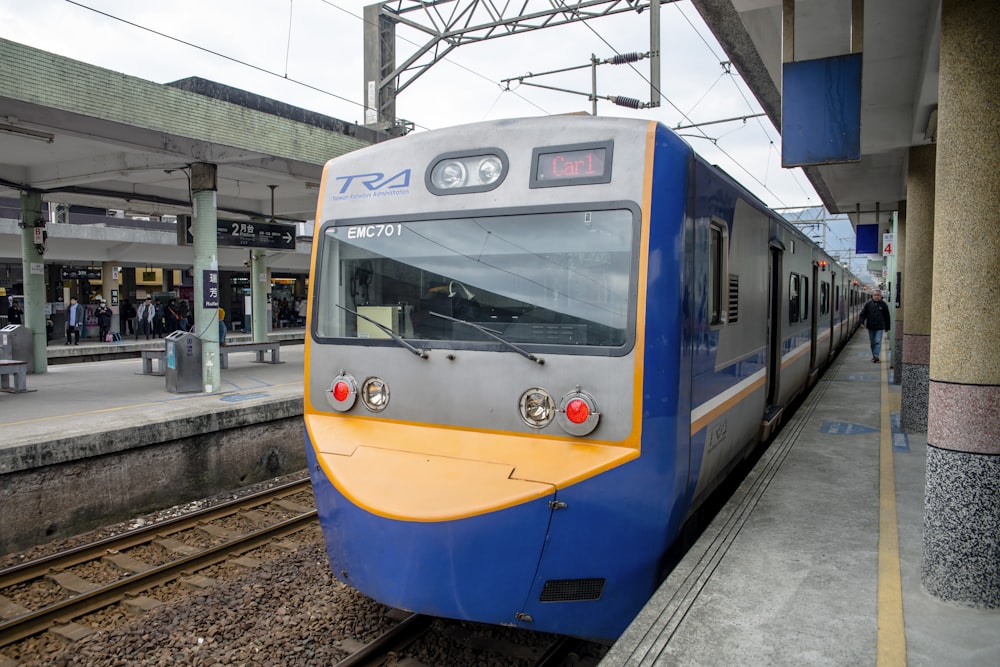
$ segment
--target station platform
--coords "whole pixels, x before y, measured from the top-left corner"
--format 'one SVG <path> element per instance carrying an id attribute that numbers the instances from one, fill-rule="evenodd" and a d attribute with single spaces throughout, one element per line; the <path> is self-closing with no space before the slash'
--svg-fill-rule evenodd
<path id="1" fill-rule="evenodd" d="M 270 341 L 282 341 L 280 364 L 256 363 L 254 354 L 230 354 L 229 368 L 221 372 L 221 386 L 218 394 L 167 392 L 164 375 L 142 375 L 142 360 L 129 354 L 144 349 L 164 349 L 163 338 L 110 344 L 82 338 L 79 345 L 65 346 L 62 341 L 50 343 L 47 348 L 50 364 L 46 373 L 28 375 L 28 392 L 20 394 L 0 392 L 0 411 L 5 416 L 0 423 L 0 473 L 11 469 L 3 463 L 3 452 L 30 444 L 46 443 L 47 447 L 69 446 L 75 440 L 85 440 L 90 454 L 94 454 L 91 436 L 141 424 L 172 422 L 192 416 L 253 404 L 260 408 L 267 404 L 290 399 L 301 402 L 303 394 L 303 329 L 275 332 L 268 337 Z M 251 335 L 228 336 L 230 342 L 252 340 Z M 51 452 L 42 458 L 47 461 L 63 458 L 63 454 Z M 52 363 L 56 359 L 70 359 L 81 363 Z"/>
<path id="2" fill-rule="evenodd" d="M 925 475 L 926 434 L 903 434 L 898 426 L 900 388 L 888 383 L 889 358 L 873 364 L 865 332 L 857 332 L 725 505 L 601 662 L 600 667 L 682 665 L 1000 665 L 1000 610 L 978 610 L 943 602 L 927 594 L 921 587 L 922 530 Z"/>
<path id="3" fill-rule="evenodd" d="M 171 393 L 165 376 L 144 374 L 138 348 L 165 349 L 163 339 L 112 344 L 82 339 L 78 346 L 50 345 L 48 372 L 27 375 L 27 393 L 0 392 L 0 504 L 4 509 L 3 528 L 0 532 L 0 553 L 18 551 L 100 526 L 301 470 L 306 464 L 303 442 L 303 331 L 299 329 L 297 342 L 291 330 L 268 338 L 272 341 L 289 336 L 280 346 L 280 363 L 270 363 L 270 352 L 260 364 L 252 351 L 230 352 L 218 392 Z M 50 363 L 57 355 L 69 355 L 76 363 Z M 250 336 L 234 336 L 228 341 L 249 340 Z"/>

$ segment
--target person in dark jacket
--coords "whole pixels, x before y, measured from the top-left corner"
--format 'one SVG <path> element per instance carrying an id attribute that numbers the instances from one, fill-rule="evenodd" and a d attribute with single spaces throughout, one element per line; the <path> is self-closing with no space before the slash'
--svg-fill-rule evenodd
<path id="1" fill-rule="evenodd" d="M 10 305 L 7 313 L 8 319 L 8 324 L 23 324 L 23 312 L 18 302 L 15 299 Z"/>
<path id="2" fill-rule="evenodd" d="M 879 358 L 883 333 L 890 330 L 890 316 L 889 309 L 882 299 L 880 290 L 876 289 L 872 291 L 872 298 L 863 308 L 860 315 L 860 323 L 865 326 L 868 332 L 873 362 L 879 362 Z"/>
<path id="3" fill-rule="evenodd" d="M 113 312 L 104 299 L 100 300 L 97 308 L 95 314 L 99 328 L 99 342 L 111 342 L 108 338 L 110 331 Z"/>

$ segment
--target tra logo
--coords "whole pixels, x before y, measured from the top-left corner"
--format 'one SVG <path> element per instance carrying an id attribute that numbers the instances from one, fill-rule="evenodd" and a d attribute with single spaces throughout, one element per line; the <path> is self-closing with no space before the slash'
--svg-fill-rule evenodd
<path id="1" fill-rule="evenodd" d="M 384 173 L 376 172 L 335 177 L 341 184 L 338 194 L 343 195 L 352 192 L 366 192 L 375 193 L 380 191 L 404 188 L 408 188 L 410 184 L 411 169 L 406 169 L 398 173 L 387 177 Z"/>

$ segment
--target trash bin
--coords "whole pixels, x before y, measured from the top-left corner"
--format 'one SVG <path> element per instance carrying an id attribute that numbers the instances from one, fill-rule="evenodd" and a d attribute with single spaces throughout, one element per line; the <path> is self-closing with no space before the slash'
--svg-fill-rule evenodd
<path id="1" fill-rule="evenodd" d="M 166 354 L 166 362 L 165 379 L 167 392 L 180 393 L 199 392 L 203 391 L 202 363 L 202 342 L 196 335 L 183 331 L 177 331 L 165 336 Z"/>
<path id="2" fill-rule="evenodd" d="M 0 329 L 0 359 L 27 361 L 27 373 L 34 373 L 33 339 L 31 330 L 21 324 L 9 324 Z"/>

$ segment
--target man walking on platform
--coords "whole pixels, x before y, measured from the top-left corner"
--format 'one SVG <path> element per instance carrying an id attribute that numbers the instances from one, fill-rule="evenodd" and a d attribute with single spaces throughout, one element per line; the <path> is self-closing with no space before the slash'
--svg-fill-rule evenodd
<path id="1" fill-rule="evenodd" d="M 80 330 L 83 326 L 85 313 L 83 306 L 77 302 L 76 297 L 71 297 L 69 306 L 66 312 L 66 345 L 79 345 Z"/>
<path id="2" fill-rule="evenodd" d="M 881 300 L 881 290 L 875 289 L 872 293 L 872 298 L 863 308 L 860 315 L 860 323 L 866 327 L 868 332 L 873 362 L 879 362 L 879 358 L 883 333 L 890 330 L 890 315 L 888 306 Z"/>

